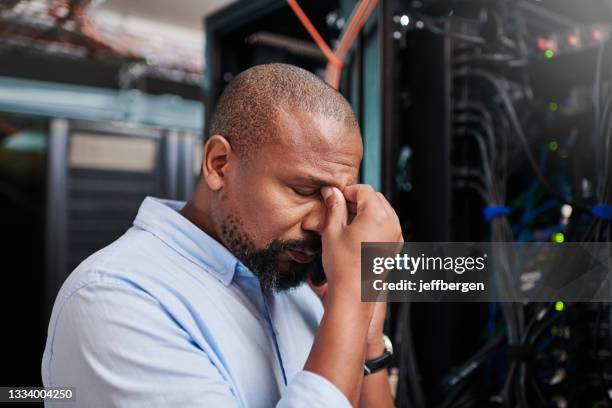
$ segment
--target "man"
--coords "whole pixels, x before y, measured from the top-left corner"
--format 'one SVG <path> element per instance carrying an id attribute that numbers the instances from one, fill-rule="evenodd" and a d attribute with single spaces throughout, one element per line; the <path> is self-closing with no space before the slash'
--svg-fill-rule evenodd
<path id="1" fill-rule="evenodd" d="M 386 369 L 364 376 L 364 361 L 374 359 L 386 353 L 381 335 L 386 305 L 360 302 L 360 245 L 362 241 L 400 242 L 402 238 L 397 216 L 385 198 L 368 186 L 356 184 L 362 153 L 360 131 L 351 107 L 341 95 L 307 71 L 283 63 L 255 66 L 236 77 L 227 87 L 219 101 L 204 150 L 201 180 L 188 204 L 146 198 L 130 230 L 117 241 L 84 261 L 65 282 L 54 305 L 42 367 L 44 386 L 73 386 L 79 406 L 174 407 L 262 407 L 393 406 Z M 316 290 L 322 302 L 306 282 L 308 266 L 320 251 L 328 284 Z"/>

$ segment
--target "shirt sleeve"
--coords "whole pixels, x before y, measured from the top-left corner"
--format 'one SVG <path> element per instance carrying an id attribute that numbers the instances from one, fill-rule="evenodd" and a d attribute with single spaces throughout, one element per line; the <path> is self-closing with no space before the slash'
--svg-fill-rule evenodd
<path id="1" fill-rule="evenodd" d="M 241 401 L 237 393 L 204 351 L 193 343 L 190 337 L 154 297 L 129 283 L 119 281 L 97 282 L 78 289 L 62 305 L 51 329 L 50 357 L 43 364 L 43 380 L 47 387 L 74 387 L 77 404 L 70 402 L 46 403 L 47 407 L 73 407 L 77 406 L 100 407 L 239 407 L 248 405 L 248 401 Z M 312 372 L 299 371 L 284 390 L 277 407 L 286 408 L 350 407 L 348 400 L 340 390 L 326 379 Z"/>
<path id="2" fill-rule="evenodd" d="M 190 337 L 166 312 L 155 298 L 143 291 L 126 283 L 105 282 L 92 284 L 79 289 L 65 301 L 55 322 L 52 341 L 45 386 L 74 386 L 77 406 L 102 407 L 235 407 L 240 405 L 230 386 L 205 353 L 191 342 Z M 66 407 L 75 407 L 74 402 L 65 402 Z M 65 406 L 59 404 L 46 404 L 51 407 Z"/>

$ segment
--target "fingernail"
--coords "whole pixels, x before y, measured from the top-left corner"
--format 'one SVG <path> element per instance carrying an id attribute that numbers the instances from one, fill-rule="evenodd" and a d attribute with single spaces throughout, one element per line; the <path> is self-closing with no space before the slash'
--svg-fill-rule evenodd
<path id="1" fill-rule="evenodd" d="M 327 200 L 333 193 L 333 192 L 332 188 L 328 186 L 325 186 L 321 188 L 321 193 L 324 200 Z"/>

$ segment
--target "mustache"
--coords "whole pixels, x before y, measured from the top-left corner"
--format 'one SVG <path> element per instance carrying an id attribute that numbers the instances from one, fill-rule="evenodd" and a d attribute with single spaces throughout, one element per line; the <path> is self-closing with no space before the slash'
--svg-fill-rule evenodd
<path id="1" fill-rule="evenodd" d="M 321 252 L 321 244 L 320 240 L 275 240 L 269 245 L 268 249 L 274 252 L 281 252 L 287 250 L 295 250 L 307 253 L 317 254 Z"/>

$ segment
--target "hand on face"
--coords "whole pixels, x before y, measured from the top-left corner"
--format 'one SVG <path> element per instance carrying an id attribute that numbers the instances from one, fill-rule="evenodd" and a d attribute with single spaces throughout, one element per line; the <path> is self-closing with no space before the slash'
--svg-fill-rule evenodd
<path id="1" fill-rule="evenodd" d="M 398 242 L 403 241 L 399 220 L 396 213 L 383 195 L 374 191 L 369 185 L 357 184 L 345 188 L 342 192 L 334 187 L 323 187 L 321 192 L 327 208 L 327 214 L 326 223 L 321 235 L 323 268 L 326 274 L 330 292 L 360 291 L 360 259 L 362 242 Z"/>
<path id="2" fill-rule="evenodd" d="M 360 269 L 361 242 L 404 242 L 398 216 L 383 195 L 375 192 L 369 185 L 354 185 L 345 188 L 343 192 L 333 187 L 324 187 L 321 192 L 328 210 L 326 224 L 322 234 L 323 264 L 328 283 L 317 287 L 311 284 L 311 288 L 321 299 L 324 306 L 334 294 L 341 296 L 353 296 L 355 302 L 360 302 L 360 286 L 361 282 Z M 378 353 L 377 349 L 381 339 L 386 313 L 386 302 L 370 303 L 370 321 L 367 336 L 368 352 L 370 347 Z"/>

